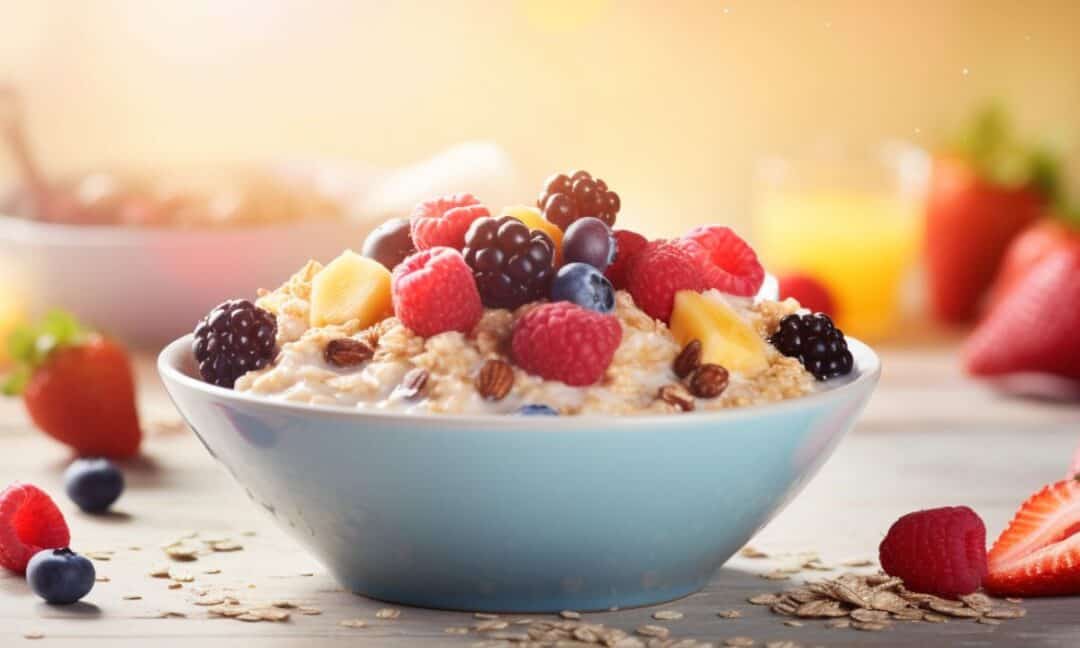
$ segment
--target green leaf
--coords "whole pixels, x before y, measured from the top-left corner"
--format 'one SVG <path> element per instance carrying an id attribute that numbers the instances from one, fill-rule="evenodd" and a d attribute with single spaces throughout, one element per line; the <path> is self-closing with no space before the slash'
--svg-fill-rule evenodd
<path id="1" fill-rule="evenodd" d="M 29 380 L 33 371 L 27 366 L 20 366 L 5 378 L 2 387 L 0 387 L 0 392 L 7 396 L 15 396 L 21 394 Z"/>
<path id="2" fill-rule="evenodd" d="M 16 328 L 7 339 L 9 354 L 16 363 L 15 370 L 5 378 L 0 376 L 0 392 L 6 395 L 15 395 L 20 393 L 33 374 L 34 370 L 44 362 L 51 352 L 58 348 L 82 344 L 87 332 L 74 316 L 63 311 L 55 310 L 47 314 L 36 324 Z"/>
<path id="3" fill-rule="evenodd" d="M 34 361 L 36 342 L 36 333 L 34 329 L 28 326 L 20 326 L 13 330 L 9 335 L 7 341 L 7 345 L 9 356 L 18 363 L 31 363 Z"/>
<path id="4" fill-rule="evenodd" d="M 42 334 L 50 336 L 55 340 L 55 346 L 62 346 L 74 343 L 83 335 L 83 328 L 76 318 L 69 313 L 58 310 L 53 310 L 46 314 L 42 320 L 39 327 Z"/>

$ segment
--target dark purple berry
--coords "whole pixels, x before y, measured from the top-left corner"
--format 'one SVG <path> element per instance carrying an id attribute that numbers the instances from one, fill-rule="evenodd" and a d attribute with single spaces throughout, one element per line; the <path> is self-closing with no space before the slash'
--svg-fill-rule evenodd
<path id="1" fill-rule="evenodd" d="M 615 257 L 616 251 L 616 240 L 610 228 L 602 221 L 593 217 L 586 217 L 573 222 L 566 231 L 562 244 L 563 259 L 565 263 L 579 262 L 585 263 L 603 271 L 611 264 Z"/>
<path id="2" fill-rule="evenodd" d="M 64 474 L 66 494 L 86 513 L 104 513 L 120 497 L 124 488 L 124 478 L 122 472 L 109 460 L 101 458 L 80 458 L 73 461 Z"/>
<path id="3" fill-rule="evenodd" d="M 498 218 L 486 217 L 473 221 L 465 237 L 466 245 L 462 252 L 466 262 L 472 269 L 482 301 L 486 307 L 511 309 L 545 297 L 553 274 L 554 244 L 548 235 L 538 230 L 531 230 L 523 223 L 510 215 Z"/>
<path id="4" fill-rule="evenodd" d="M 571 175 L 556 174 L 548 178 L 537 203 L 545 218 L 565 231 L 572 223 L 581 218 L 592 217 L 599 219 L 610 227 L 614 225 L 621 204 L 618 195 L 609 189 L 606 183 L 598 178 L 593 178 L 587 171 L 575 171 Z"/>
<path id="5" fill-rule="evenodd" d="M 403 260 L 416 251 L 410 233 L 410 221 L 406 218 L 396 218 L 384 222 L 369 234 L 364 241 L 361 252 L 363 256 L 374 259 L 391 271 Z"/>
<path id="6" fill-rule="evenodd" d="M 26 571 L 26 580 L 32 590 L 50 605 L 69 605 L 75 603 L 87 595 L 93 588 L 96 581 L 96 571 L 91 561 L 67 548 L 59 549 L 44 549 L 35 554 L 28 563 Z"/>
<path id="7" fill-rule="evenodd" d="M 830 318 L 824 314 L 790 315 L 781 320 L 778 330 L 768 340 L 784 355 L 797 358 L 817 380 L 825 380 L 850 373 L 854 365 L 853 358 L 842 332 L 836 328 Z"/>
<path id="8" fill-rule="evenodd" d="M 250 371 L 264 368 L 273 360 L 276 349 L 277 324 L 275 316 L 246 300 L 230 300 L 214 308 L 197 326 L 194 332 L 193 351 L 202 378 L 207 382 L 223 387 L 232 388 L 237 378 Z"/>

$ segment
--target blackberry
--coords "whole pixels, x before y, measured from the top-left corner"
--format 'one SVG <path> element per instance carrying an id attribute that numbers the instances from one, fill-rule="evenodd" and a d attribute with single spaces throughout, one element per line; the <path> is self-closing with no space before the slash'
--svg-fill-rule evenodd
<path id="1" fill-rule="evenodd" d="M 548 235 L 538 230 L 531 230 L 519 220 L 510 216 L 484 217 L 473 222 L 466 234 L 463 254 L 466 262 L 473 271 L 483 304 L 488 307 L 513 309 L 524 304 L 546 297 L 553 273 L 554 243 Z"/>
<path id="2" fill-rule="evenodd" d="M 768 339 L 783 355 L 797 358 L 803 365 L 817 380 L 821 381 L 848 374 L 853 370 L 853 357 L 847 346 L 843 333 L 835 327 L 831 319 L 823 313 L 816 314 L 790 315 L 781 320 L 778 330 Z"/>
<path id="3" fill-rule="evenodd" d="M 193 350 L 203 380 L 222 387 L 233 388 L 236 379 L 249 371 L 261 369 L 268 365 L 275 355 L 275 340 L 277 332 L 277 325 L 275 316 L 246 300 L 230 300 L 219 305 L 200 321 L 194 331 Z"/>
<path id="4" fill-rule="evenodd" d="M 580 218 L 591 216 L 597 218 L 610 227 L 614 224 L 621 205 L 619 195 L 609 189 L 605 182 L 598 178 L 593 178 L 587 171 L 576 171 L 570 175 L 556 174 L 549 177 L 537 203 L 545 218 L 565 231 L 572 223 Z"/>

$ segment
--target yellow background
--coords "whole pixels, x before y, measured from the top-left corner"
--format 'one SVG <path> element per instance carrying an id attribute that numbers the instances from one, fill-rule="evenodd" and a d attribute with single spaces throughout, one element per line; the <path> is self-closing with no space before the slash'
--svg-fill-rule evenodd
<path id="1" fill-rule="evenodd" d="M 31 116 L 32 135 L 52 169 L 75 169 L 101 162 L 212 162 L 294 156 L 354 159 L 389 165 L 405 163 L 463 139 L 488 137 L 505 145 L 535 186 L 552 170 L 581 166 L 606 178 L 624 196 L 625 222 L 649 227 L 655 235 L 672 234 L 707 219 L 746 223 L 754 159 L 771 152 L 792 153 L 829 138 L 866 146 L 896 136 L 927 145 L 984 97 L 1002 97 L 1028 129 L 1061 130 L 1075 150 L 1075 126 L 1080 120 L 1080 2 L 888 1 L 747 2 L 743 1 L 493 1 L 179 0 L 169 1 L 4 1 L 0 23 L 0 76 L 24 87 Z"/>

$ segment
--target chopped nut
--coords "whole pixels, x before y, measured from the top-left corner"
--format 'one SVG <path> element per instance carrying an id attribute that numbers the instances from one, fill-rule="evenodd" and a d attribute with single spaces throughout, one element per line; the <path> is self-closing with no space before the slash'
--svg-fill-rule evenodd
<path id="1" fill-rule="evenodd" d="M 675 359 L 673 363 L 673 370 L 677 377 L 681 379 L 685 378 L 695 371 L 700 364 L 702 345 L 700 340 L 694 339 L 689 342 L 681 351 Z"/>
<path id="2" fill-rule="evenodd" d="M 672 405 L 684 412 L 693 411 L 695 406 L 693 395 L 686 388 L 678 384 L 670 384 L 661 387 L 658 393 L 658 398 L 667 404 Z"/>
<path id="3" fill-rule="evenodd" d="M 172 582 L 167 585 L 168 589 L 172 590 L 181 589 L 184 585 L 180 582 Z"/>
<path id="4" fill-rule="evenodd" d="M 510 391 L 513 385 L 514 379 L 513 367 L 505 361 L 496 359 L 490 359 L 485 362 L 477 376 L 475 382 L 476 389 L 485 400 L 496 401 L 502 400 Z"/>
<path id="5" fill-rule="evenodd" d="M 374 354 L 374 349 L 364 341 L 347 337 L 331 340 L 326 346 L 324 356 L 327 363 L 340 368 L 346 368 L 358 366 L 371 359 Z"/>
<path id="6" fill-rule="evenodd" d="M 418 368 L 414 368 L 405 375 L 397 389 L 403 398 L 410 400 L 416 399 L 422 396 L 426 390 L 429 380 L 429 374 L 427 370 Z"/>
<path id="7" fill-rule="evenodd" d="M 689 380 L 689 387 L 692 394 L 700 398 L 714 398 L 718 396 L 726 389 L 729 379 L 729 372 L 721 366 L 714 364 L 704 364 L 694 371 Z"/>

